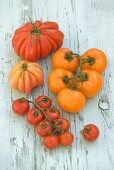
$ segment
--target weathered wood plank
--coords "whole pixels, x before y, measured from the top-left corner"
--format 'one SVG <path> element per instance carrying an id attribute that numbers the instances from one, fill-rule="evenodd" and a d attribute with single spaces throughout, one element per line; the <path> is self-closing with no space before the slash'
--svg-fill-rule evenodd
<path id="1" fill-rule="evenodd" d="M 113 88 L 114 80 L 113 76 L 114 72 L 113 56 L 114 52 L 113 44 L 114 40 L 114 0 L 105 1 L 107 0 L 75 0 L 54 0 L 56 1 L 48 0 L 22 0 L 20 1 L 16 0 L 1 1 L 0 4 L 1 9 L 0 26 L 1 43 L 0 48 L 0 61 L 1 65 L 0 72 L 0 87 L 1 91 L 0 98 L 0 108 L 1 113 L 0 122 L 0 134 L 1 138 L 0 143 L 0 170 L 25 170 L 23 169 L 32 170 L 85 170 L 102 170 L 106 169 L 110 170 L 114 170 L 114 119 L 113 104 L 114 92 Z M 13 64 L 20 60 L 15 55 L 11 46 L 11 39 L 16 28 L 24 23 L 24 18 L 26 18 L 28 13 L 34 20 L 36 19 L 57 21 L 60 26 L 60 29 L 64 32 L 65 36 L 63 47 L 70 47 L 72 50 L 81 54 L 89 48 L 95 47 L 103 49 L 106 53 L 108 57 L 108 67 L 103 76 L 104 78 L 104 85 L 100 94 L 92 99 L 88 99 L 85 108 L 77 115 L 72 115 L 62 112 L 63 117 L 68 118 L 71 122 L 71 130 L 75 136 L 75 141 L 71 147 L 65 148 L 60 147 L 54 151 L 47 151 L 42 145 L 41 141 L 42 139 L 36 136 L 34 128 L 27 124 L 24 118 L 16 116 L 12 111 L 11 106 L 12 100 L 13 100 L 24 95 L 9 88 L 7 78 L 8 73 Z M 56 105 L 56 96 L 54 95 L 48 90 L 47 81 L 48 74 L 52 68 L 51 67 L 51 56 L 44 60 L 39 62 L 42 66 L 45 77 L 45 84 L 43 88 L 35 89 L 28 98 L 32 99 L 43 94 L 51 96 L 55 105 Z M 100 137 L 95 143 L 89 143 L 83 140 L 80 131 L 86 123 L 95 123 L 100 129 Z M 101 112 L 98 108 L 98 102 L 104 94 L 107 97 L 111 104 L 110 109 L 107 113 Z"/>

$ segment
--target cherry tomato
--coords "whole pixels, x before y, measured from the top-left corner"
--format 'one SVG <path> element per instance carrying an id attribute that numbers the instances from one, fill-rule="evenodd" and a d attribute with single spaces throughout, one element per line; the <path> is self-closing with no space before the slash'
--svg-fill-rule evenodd
<path id="1" fill-rule="evenodd" d="M 28 111 L 30 107 L 29 103 L 26 99 L 22 98 L 21 99 L 17 99 L 13 102 L 12 107 L 13 111 L 17 114 L 19 115 L 23 115 Z"/>
<path id="2" fill-rule="evenodd" d="M 34 108 L 30 110 L 26 113 L 26 118 L 28 122 L 32 125 L 35 125 L 41 122 L 44 118 L 44 116 L 42 112 L 35 108 Z"/>
<path id="3" fill-rule="evenodd" d="M 59 141 L 57 136 L 53 135 L 52 136 L 48 136 L 44 137 L 43 143 L 45 147 L 49 149 L 53 149 L 57 148 L 58 144 L 59 146 Z"/>
<path id="4" fill-rule="evenodd" d="M 60 135 L 59 135 L 58 139 L 59 137 L 59 143 L 63 146 L 68 146 L 72 144 L 74 140 L 74 137 L 72 133 L 70 132 L 66 132 L 64 133 Z"/>
<path id="5" fill-rule="evenodd" d="M 47 116 L 51 119 L 54 120 L 58 119 L 60 117 L 60 113 L 58 109 L 55 107 L 51 107 L 53 108 L 50 108 L 47 110 L 46 111 Z"/>
<path id="6" fill-rule="evenodd" d="M 67 131 L 70 127 L 70 122 L 66 119 L 64 118 L 61 118 L 57 119 L 57 121 L 55 123 L 56 126 L 60 129 L 64 131 Z"/>
<path id="7" fill-rule="evenodd" d="M 36 130 L 37 134 L 43 137 L 48 135 L 51 131 L 51 129 L 52 129 L 48 120 L 44 121 L 41 121 L 37 126 Z"/>
<path id="8" fill-rule="evenodd" d="M 36 98 L 35 102 L 41 107 L 45 109 L 45 108 L 49 108 L 51 106 L 52 102 L 52 100 L 47 96 L 38 96 L 40 97 Z M 36 107 L 37 109 L 37 106 Z"/>
<path id="9" fill-rule="evenodd" d="M 97 128 L 98 127 L 92 124 L 87 124 L 89 125 L 86 125 L 82 131 L 83 137 L 88 141 L 93 141 L 97 139 L 99 135 L 99 129 Z"/>

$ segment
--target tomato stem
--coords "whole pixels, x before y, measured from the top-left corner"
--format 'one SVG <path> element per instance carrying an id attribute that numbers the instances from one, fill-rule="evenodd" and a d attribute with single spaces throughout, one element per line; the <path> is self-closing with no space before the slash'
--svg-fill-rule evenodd
<path id="1" fill-rule="evenodd" d="M 95 63 L 95 59 L 93 57 L 89 56 L 87 56 L 87 57 L 82 59 L 82 64 L 88 63 L 90 66 L 94 64 Z"/>
<path id="2" fill-rule="evenodd" d="M 54 120 L 54 121 L 50 119 L 47 115 L 45 111 L 46 110 L 41 107 L 35 102 L 27 99 L 23 97 L 23 99 L 24 99 L 30 103 L 32 103 L 34 105 L 44 114 L 45 118 L 43 126 L 43 128 L 46 128 L 46 125 L 45 120 L 48 120 L 50 124 L 50 125 L 54 130 L 56 134 L 57 131 L 57 135 L 59 133 L 60 134 L 65 132 L 59 128 L 58 125 L 54 124 L 59 121 L 58 120 Z M 62 125 L 62 121 L 59 125 L 59 126 Z M 36 112 L 35 115 L 36 117 Z M 37 114 L 38 114 L 38 113 L 37 112 Z"/>
<path id="3" fill-rule="evenodd" d="M 23 63 L 22 66 L 21 66 L 23 70 L 26 70 L 27 68 L 27 63 Z"/>

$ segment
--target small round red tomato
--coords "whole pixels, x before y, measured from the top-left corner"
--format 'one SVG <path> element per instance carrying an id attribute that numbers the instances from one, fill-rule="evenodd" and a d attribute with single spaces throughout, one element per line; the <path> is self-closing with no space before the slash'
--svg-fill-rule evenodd
<path id="1" fill-rule="evenodd" d="M 53 149 L 57 148 L 58 144 L 59 146 L 59 141 L 57 136 L 53 135 L 52 136 L 48 136 L 44 137 L 43 143 L 45 147 L 49 149 Z"/>
<path id="2" fill-rule="evenodd" d="M 44 121 L 41 121 L 37 126 L 36 130 L 37 134 L 43 137 L 48 135 L 51 131 L 51 129 L 52 129 L 48 120 Z"/>
<path id="3" fill-rule="evenodd" d="M 66 132 L 64 133 L 60 135 L 59 135 L 58 139 L 59 137 L 59 143 L 63 146 L 68 146 L 72 144 L 74 140 L 74 137 L 72 133 L 70 132 Z"/>
<path id="4" fill-rule="evenodd" d="M 50 107 L 52 104 L 52 100 L 47 96 L 38 96 L 40 97 L 36 98 L 35 102 L 41 107 L 45 109 Z M 37 109 L 37 106 L 36 107 Z"/>
<path id="5" fill-rule="evenodd" d="M 63 118 L 61 118 L 57 119 L 57 121 L 55 122 L 55 126 L 56 126 L 60 129 L 64 131 L 67 131 L 70 127 L 70 123 L 67 119 Z"/>
<path id="6" fill-rule="evenodd" d="M 53 108 L 50 108 L 47 110 L 46 111 L 47 116 L 52 120 L 55 120 L 59 118 L 60 117 L 60 113 L 58 109 L 55 107 L 51 107 Z"/>
<path id="7" fill-rule="evenodd" d="M 26 113 L 26 118 L 28 122 L 32 125 L 35 125 L 41 122 L 44 118 L 44 116 L 42 112 L 35 108 L 34 108 L 30 110 Z"/>
<path id="8" fill-rule="evenodd" d="M 28 111 L 30 107 L 29 103 L 26 99 L 22 98 L 21 99 L 17 99 L 13 102 L 12 107 L 13 111 L 17 114 L 19 115 L 23 115 Z"/>
<path id="9" fill-rule="evenodd" d="M 86 125 L 82 131 L 83 137 L 88 141 L 93 141 L 97 139 L 99 135 L 99 131 L 98 127 L 92 124 L 87 124 L 89 125 Z"/>

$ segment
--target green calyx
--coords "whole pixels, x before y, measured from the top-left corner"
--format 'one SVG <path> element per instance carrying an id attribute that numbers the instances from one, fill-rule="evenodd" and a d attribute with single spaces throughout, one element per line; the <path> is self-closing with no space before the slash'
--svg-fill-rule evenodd
<path id="1" fill-rule="evenodd" d="M 68 52 L 70 51 L 66 52 L 65 57 L 66 60 L 71 61 L 74 59 L 73 54 L 73 52 L 72 51 Z"/>
<path id="2" fill-rule="evenodd" d="M 39 115 L 39 111 L 37 109 L 35 112 L 34 110 L 33 116 L 36 117 Z"/>
<path id="3" fill-rule="evenodd" d="M 42 102 L 46 103 L 49 99 L 45 97 L 45 98 L 42 99 Z"/>
<path id="4" fill-rule="evenodd" d="M 69 84 L 69 81 L 73 78 L 69 78 L 67 75 L 63 77 L 63 81 L 65 84 Z"/>
<path id="5" fill-rule="evenodd" d="M 82 61 L 83 61 L 82 64 L 88 63 L 90 66 L 94 64 L 95 62 L 95 58 L 90 56 L 87 56 L 87 58 L 83 58 Z"/>
<path id="6" fill-rule="evenodd" d="M 23 70 L 26 70 L 27 68 L 27 64 L 25 63 L 23 63 L 21 67 L 22 67 Z"/>
<path id="7" fill-rule="evenodd" d="M 87 81 L 88 79 L 88 74 L 86 73 L 81 73 L 83 72 L 79 73 L 77 77 L 79 78 L 79 82 Z"/>
<path id="8" fill-rule="evenodd" d="M 19 99 L 19 102 L 24 102 L 28 100 L 26 99 L 23 97 Z"/>
<path id="9" fill-rule="evenodd" d="M 32 23 L 33 29 L 31 32 L 32 35 L 39 35 L 40 33 L 40 31 L 37 26 L 34 25 L 34 23 Z"/>

